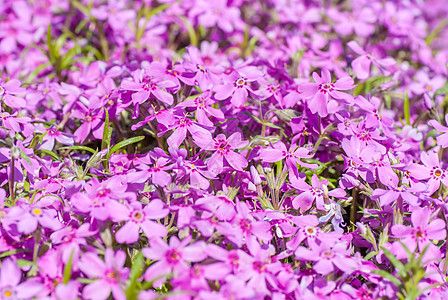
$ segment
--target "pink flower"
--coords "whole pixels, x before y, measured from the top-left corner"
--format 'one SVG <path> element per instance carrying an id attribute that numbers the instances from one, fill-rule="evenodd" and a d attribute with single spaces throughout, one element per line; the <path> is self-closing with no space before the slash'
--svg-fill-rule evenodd
<path id="1" fill-rule="evenodd" d="M 290 177 L 292 174 L 296 177 L 298 177 L 297 163 L 303 167 L 313 169 L 318 167 L 318 164 L 313 164 L 305 163 L 300 160 L 302 158 L 310 158 L 314 156 L 309 154 L 309 150 L 305 148 L 301 147 L 297 147 L 296 145 L 291 145 L 289 151 L 283 142 L 277 142 L 270 148 L 266 148 L 262 150 L 260 155 L 260 159 L 265 162 L 276 162 L 286 158 L 286 165 L 290 172 Z"/>
<path id="2" fill-rule="evenodd" d="M 128 216 L 122 221 L 127 221 L 116 233 L 116 239 L 118 243 L 125 243 L 130 244 L 138 241 L 140 236 L 139 232 L 140 227 L 148 238 L 157 237 L 163 237 L 167 235 L 167 230 L 164 225 L 157 223 L 151 220 L 163 218 L 169 214 L 169 210 L 165 208 L 163 202 L 158 199 L 154 199 L 142 209 L 142 203 L 134 201 L 125 210 L 123 214 Z"/>
<path id="3" fill-rule="evenodd" d="M 347 45 L 356 53 L 361 55 L 352 61 L 352 66 L 357 78 L 361 79 L 365 79 L 369 77 L 370 73 L 370 68 L 372 63 L 380 70 L 384 72 L 388 70 L 392 66 L 396 64 L 395 60 L 391 57 L 382 58 L 382 59 L 377 58 L 372 54 L 368 53 L 364 50 L 354 41 L 350 41 Z M 387 76 L 390 73 L 386 73 Z"/>
<path id="4" fill-rule="evenodd" d="M 165 90 L 168 88 L 174 87 L 176 85 L 171 81 L 158 79 L 147 75 L 144 70 L 137 70 L 132 73 L 133 79 L 124 79 L 121 84 L 120 88 L 124 90 L 134 91 L 131 97 L 135 105 L 136 104 L 141 104 L 144 102 L 152 95 L 157 99 L 168 105 L 172 104 L 174 100 L 172 95 Z"/>
<path id="5" fill-rule="evenodd" d="M 445 169 L 441 167 L 437 153 L 434 151 L 426 152 L 421 152 L 421 161 L 423 162 L 424 166 L 415 163 L 411 164 L 408 170 L 411 176 L 419 180 L 428 180 L 427 184 L 428 188 L 428 192 L 431 196 L 439 187 L 442 182 L 445 186 L 448 186 L 448 175 Z"/>
<path id="6" fill-rule="evenodd" d="M 14 108 L 22 108 L 26 106 L 26 102 L 23 98 L 16 96 L 25 92 L 24 88 L 20 87 L 21 84 L 19 80 L 16 79 L 12 79 L 7 82 L 4 82 L 0 84 L 0 100 L 4 100 L 2 101 L 8 106 Z"/>
<path id="7" fill-rule="evenodd" d="M 215 94 L 214 97 L 219 100 L 224 100 L 231 96 L 231 103 L 237 107 L 240 107 L 244 105 L 250 92 L 255 93 L 250 87 L 250 83 L 255 81 L 264 75 L 259 70 L 254 67 L 246 67 L 232 73 L 225 77 L 225 83 L 214 87 Z"/>
<path id="8" fill-rule="evenodd" d="M 408 247 L 411 252 L 418 248 L 420 252 L 427 246 L 429 247 L 428 252 L 435 258 L 440 258 L 440 250 L 430 241 L 435 240 L 444 240 L 446 237 L 446 233 L 445 222 L 439 218 L 430 221 L 431 215 L 431 210 L 423 208 L 419 208 L 414 210 L 411 215 L 412 227 L 408 227 L 400 224 L 393 225 L 392 229 L 392 233 L 396 238 L 400 238 L 404 244 Z M 405 250 L 400 246 L 398 246 L 397 251 L 398 256 L 399 259 L 407 257 Z"/>
<path id="9" fill-rule="evenodd" d="M 315 71 L 312 75 L 316 83 L 305 83 L 300 86 L 301 91 L 303 91 L 302 98 L 309 99 L 308 104 L 309 108 L 312 113 L 318 113 L 322 117 L 327 116 L 329 112 L 334 112 L 333 104 L 329 103 L 330 100 L 335 100 L 342 101 L 347 104 L 351 105 L 355 102 L 353 96 L 349 94 L 340 92 L 342 90 L 349 90 L 355 87 L 353 79 L 349 76 L 343 77 L 332 83 L 330 73 L 327 69 L 323 69 L 321 78 Z"/>
<path id="10" fill-rule="evenodd" d="M 150 281 L 154 280 L 154 287 L 160 287 L 171 273 L 175 276 L 180 273 L 188 271 L 189 267 L 187 262 L 196 262 L 204 260 L 207 256 L 206 249 L 206 244 L 203 242 L 198 242 L 188 245 L 192 238 L 187 238 L 181 241 L 177 237 L 173 236 L 167 245 L 161 238 L 152 238 L 150 241 L 150 247 L 142 250 L 144 256 L 152 260 L 157 260 L 157 262 L 151 265 L 145 272 L 144 277 L 146 281 Z"/>
<path id="11" fill-rule="evenodd" d="M 206 91 L 192 100 L 188 100 L 177 105 L 176 107 L 192 107 L 196 108 L 196 117 L 199 124 L 206 126 L 213 126 L 214 124 L 207 116 L 207 114 L 212 116 L 219 120 L 225 119 L 223 114 L 221 110 L 212 107 L 215 101 L 211 101 L 211 91 Z"/>
<path id="12" fill-rule="evenodd" d="M 444 133 L 438 136 L 437 137 L 437 144 L 441 146 L 443 148 L 447 148 L 448 146 L 448 127 L 442 125 L 438 122 L 435 120 L 430 120 L 428 123 L 429 125 L 433 127 L 438 131 Z M 448 125 L 448 114 L 446 114 L 445 117 L 445 121 Z"/>
<path id="13" fill-rule="evenodd" d="M 89 277 L 89 278 L 96 279 L 93 283 L 86 285 L 83 290 L 83 297 L 88 299 L 103 300 L 107 299 L 112 291 L 114 299 L 127 299 L 123 290 L 129 273 L 129 269 L 123 267 L 126 259 L 125 251 L 119 250 L 115 253 L 112 249 L 108 248 L 105 252 L 104 261 L 95 254 L 91 252 L 85 253 L 78 265 L 81 271 Z"/>
<path id="14" fill-rule="evenodd" d="M 22 276 L 22 272 L 17 265 L 15 261 L 10 258 L 6 258 L 8 259 L 3 260 L 1 265 L 0 272 L 0 297 L 3 299 L 30 299 L 36 296 L 42 289 L 43 285 L 36 280 L 29 279 L 22 283 L 20 283 Z"/>
<path id="15" fill-rule="evenodd" d="M 234 132 L 231 136 L 227 138 L 224 134 L 219 134 L 216 138 L 210 139 L 204 139 L 200 140 L 195 138 L 195 143 L 205 150 L 215 151 L 214 152 L 207 162 L 209 169 L 212 174 L 217 175 L 223 171 L 224 167 L 224 157 L 228 164 L 234 169 L 238 171 L 243 171 L 243 169 L 247 167 L 248 163 L 244 156 L 239 153 L 235 152 L 234 150 L 247 146 L 249 142 L 242 140 L 242 135 L 238 132 Z"/>
<path id="16" fill-rule="evenodd" d="M 338 242 L 333 245 L 327 242 L 323 242 L 319 244 L 312 244 L 311 250 L 301 246 L 296 249 L 295 256 L 298 259 L 315 262 L 313 268 L 318 274 L 327 275 L 335 270 L 335 266 L 342 271 L 349 274 L 355 271 L 358 267 L 358 263 L 354 259 L 350 257 L 350 250 L 347 250 L 347 246 L 345 242 Z"/>

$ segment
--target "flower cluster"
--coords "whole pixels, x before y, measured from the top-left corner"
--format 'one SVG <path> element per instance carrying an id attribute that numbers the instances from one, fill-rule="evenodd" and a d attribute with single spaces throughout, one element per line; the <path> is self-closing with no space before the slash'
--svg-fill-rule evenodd
<path id="1" fill-rule="evenodd" d="M 356 1 L 150 0 L 4 0 L 0 12 L 0 299 L 366 299 L 448 299 L 447 194 L 448 100 L 448 7 L 443 0 L 420 1 L 364 0 Z"/>

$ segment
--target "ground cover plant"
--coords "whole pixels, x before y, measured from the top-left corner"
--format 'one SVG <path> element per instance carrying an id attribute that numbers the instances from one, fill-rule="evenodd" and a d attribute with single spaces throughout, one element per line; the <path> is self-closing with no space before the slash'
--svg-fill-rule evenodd
<path id="1" fill-rule="evenodd" d="M 448 249 L 447 244 L 448 148 L 448 7 L 445 0 L 294 1 L 282 0 L 158 0 L 3 0 L 0 5 L 0 299 L 428 299 L 448 299 Z"/>

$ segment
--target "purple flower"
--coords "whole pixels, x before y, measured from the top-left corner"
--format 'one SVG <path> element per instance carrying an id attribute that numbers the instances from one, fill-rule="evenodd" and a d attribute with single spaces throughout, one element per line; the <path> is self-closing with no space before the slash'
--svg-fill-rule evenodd
<path id="1" fill-rule="evenodd" d="M 145 70 L 137 70 L 132 73 L 133 79 L 134 80 L 126 79 L 123 80 L 120 87 L 121 89 L 136 92 L 131 95 L 134 104 L 141 104 L 147 100 L 152 95 L 157 99 L 168 105 L 172 104 L 174 100 L 172 95 L 166 91 L 167 88 L 171 88 L 176 85 L 171 81 L 163 80 L 149 76 L 145 72 Z"/>
<path id="2" fill-rule="evenodd" d="M 17 223 L 18 230 L 25 234 L 29 234 L 33 232 L 37 229 L 38 225 L 41 225 L 42 227 L 50 229 L 54 231 L 60 229 L 62 226 L 57 217 L 57 212 L 53 209 L 49 209 L 45 208 L 35 205 L 31 205 L 27 206 L 21 207 L 18 206 L 12 207 L 9 212 L 9 216 L 15 219 Z"/>
<path id="3" fill-rule="evenodd" d="M 188 131 L 195 139 L 202 140 L 206 140 L 210 138 L 215 128 L 210 128 L 210 130 L 207 130 L 197 123 L 193 121 L 186 116 L 177 116 L 175 123 L 171 126 L 165 131 L 158 134 L 160 137 L 168 130 L 174 129 L 174 131 L 170 137 L 167 140 L 170 146 L 178 148 L 185 139 Z"/>
<path id="4" fill-rule="evenodd" d="M 286 164 L 290 172 L 290 176 L 293 175 L 298 178 L 298 173 L 297 164 L 303 167 L 312 169 L 317 168 L 318 164 L 313 164 L 305 163 L 300 160 L 302 158 L 310 158 L 314 155 L 308 154 L 309 150 L 305 148 L 291 145 L 289 151 L 283 142 L 277 142 L 270 148 L 266 148 L 262 150 L 260 155 L 260 159 L 265 162 L 276 162 L 286 158 Z"/>
<path id="5" fill-rule="evenodd" d="M 433 127 L 438 131 L 444 133 L 438 136 L 437 137 L 437 144 L 444 148 L 447 148 L 448 146 L 448 127 L 442 125 L 438 122 L 435 120 L 430 120 L 428 123 L 429 125 Z M 448 114 L 446 114 L 445 117 L 445 121 L 448 125 Z"/>
<path id="6" fill-rule="evenodd" d="M 181 241 L 176 237 L 174 236 L 170 238 L 169 245 L 159 238 L 152 238 L 150 241 L 150 247 L 142 250 L 145 257 L 157 261 L 146 270 L 144 277 L 146 281 L 150 281 L 154 280 L 154 287 L 160 287 L 171 273 L 175 276 L 180 273 L 187 271 L 189 267 L 187 262 L 196 262 L 204 260 L 207 256 L 206 249 L 206 244 L 203 242 L 198 242 L 188 245 L 192 238 L 187 238 Z"/>
<path id="7" fill-rule="evenodd" d="M 300 209 L 301 214 L 307 211 L 316 201 L 316 207 L 321 210 L 325 210 L 324 205 L 324 197 L 330 197 L 328 196 L 339 197 L 345 197 L 345 191 L 340 188 L 335 189 L 329 192 L 327 188 L 329 182 L 326 180 L 319 180 L 318 176 L 314 174 L 311 179 L 312 186 L 308 185 L 303 179 L 299 178 L 291 177 L 291 185 L 298 190 L 302 191 L 302 193 L 294 198 L 292 202 L 294 209 Z"/>
<path id="8" fill-rule="evenodd" d="M 2 82 L 0 85 L 0 100 L 4 100 L 2 101 L 8 106 L 14 108 L 22 108 L 26 106 L 26 102 L 23 98 L 16 96 L 24 93 L 25 89 L 21 87 L 21 84 L 19 80 L 15 79 L 12 79 L 6 82 Z"/>
<path id="9" fill-rule="evenodd" d="M 296 249 L 295 254 L 295 258 L 315 262 L 313 268 L 318 274 L 327 275 L 335 270 L 335 266 L 339 269 L 348 274 L 354 272 L 358 267 L 358 263 L 353 258 L 349 257 L 350 250 L 347 250 L 347 246 L 345 242 L 338 242 L 333 245 L 326 242 L 319 244 L 313 244 L 310 250 L 301 246 Z"/>
<path id="10" fill-rule="evenodd" d="M 440 250 L 430 241 L 435 240 L 444 240 L 446 237 L 446 231 L 445 222 L 440 218 L 430 221 L 431 217 L 431 211 L 424 208 L 418 208 L 411 213 L 412 228 L 399 224 L 393 225 L 391 230 L 394 237 L 402 239 L 402 241 L 412 253 L 417 247 L 420 252 L 427 246 L 429 247 L 428 252 L 435 258 L 440 258 Z M 407 257 L 405 250 L 400 246 L 397 251 L 398 257 L 399 259 Z"/>
<path id="11" fill-rule="evenodd" d="M 359 79 L 365 79 L 369 77 L 370 73 L 370 69 L 372 62 L 379 70 L 383 71 L 387 71 L 390 67 L 396 64 L 395 60 L 391 57 L 388 57 L 380 59 L 376 58 L 373 54 L 369 54 L 364 50 L 354 41 L 351 41 L 347 44 L 356 54 L 361 55 L 352 61 L 352 66 L 354 71 L 356 75 Z M 388 75 L 388 73 L 385 74 Z"/>
<path id="12" fill-rule="evenodd" d="M 45 129 L 41 127 L 37 129 L 43 133 L 44 133 L 43 142 L 40 146 L 40 149 L 44 149 L 52 151 L 54 147 L 55 143 L 55 141 L 57 141 L 64 145 L 73 145 L 74 141 L 73 137 L 68 134 L 58 131 L 56 127 L 54 126 L 50 126 L 50 127 Z"/>
<path id="13" fill-rule="evenodd" d="M 129 271 L 124 265 L 126 258 L 125 252 L 119 249 L 116 253 L 111 249 L 109 248 L 105 250 L 104 261 L 95 254 L 91 252 L 85 253 L 78 264 L 80 270 L 90 278 L 97 279 L 92 283 L 86 285 L 83 290 L 83 297 L 89 299 L 106 300 L 112 291 L 113 299 L 127 299 L 123 290 L 126 281 L 128 277 Z"/>
<path id="14" fill-rule="evenodd" d="M 219 100 L 224 100 L 231 96 L 231 103 L 237 107 L 242 107 L 245 103 L 249 94 L 249 92 L 254 93 L 254 92 L 250 87 L 250 83 L 259 79 L 264 75 L 254 67 L 247 67 L 233 72 L 225 77 L 225 83 L 221 85 L 216 85 L 213 90 L 215 91 L 214 97 Z"/>
<path id="15" fill-rule="evenodd" d="M 428 190 L 428 194 L 431 195 L 439 188 L 441 183 L 448 187 L 448 175 L 446 172 L 446 170 L 441 167 L 437 153 L 434 151 L 430 151 L 428 152 L 421 152 L 421 160 L 424 165 L 416 164 L 415 163 L 411 164 L 408 170 L 411 176 L 419 180 L 428 180 L 427 184 Z"/>
<path id="16" fill-rule="evenodd" d="M 248 145 L 248 141 L 243 141 L 240 132 L 236 132 L 227 138 L 224 134 L 219 134 L 216 138 L 202 139 L 195 139 L 195 143 L 205 150 L 213 151 L 214 152 L 208 160 L 207 164 L 211 173 L 217 175 L 221 173 L 224 169 L 224 157 L 228 164 L 234 169 L 238 171 L 243 171 L 243 169 L 247 167 L 248 164 L 246 159 L 241 154 L 234 151 L 235 150 L 244 147 Z"/>
<path id="17" fill-rule="evenodd" d="M 164 225 L 157 223 L 151 220 L 163 218 L 169 214 L 169 210 L 165 208 L 163 203 L 161 200 L 155 199 L 143 208 L 141 202 L 132 202 L 123 214 L 128 216 L 122 221 L 127 221 L 116 233 L 116 240 L 120 243 L 127 243 L 129 244 L 138 241 L 139 237 L 139 229 L 141 228 L 148 238 L 157 237 L 163 237 L 167 235 L 167 230 Z"/>
<path id="18" fill-rule="evenodd" d="M 334 113 L 334 105 L 328 102 L 331 100 L 335 100 L 342 101 L 347 104 L 351 105 L 355 102 L 353 96 L 349 94 L 340 92 L 342 90 L 349 90 L 355 87 L 353 79 L 349 76 L 343 77 L 332 83 L 330 73 L 327 69 L 323 69 L 321 78 L 315 71 L 312 75 L 316 83 L 305 83 L 300 86 L 301 91 L 303 91 L 302 98 L 309 99 L 308 106 L 312 113 L 318 113 L 322 117 L 327 116 L 329 112 Z"/>
<path id="19" fill-rule="evenodd" d="M 8 258 L 2 261 L 0 271 L 0 295 L 1 299 L 30 299 L 34 297 L 42 290 L 43 286 L 41 283 L 34 279 L 29 279 L 20 284 L 22 277 L 22 272 L 17 265 L 15 261 L 10 258 Z"/>

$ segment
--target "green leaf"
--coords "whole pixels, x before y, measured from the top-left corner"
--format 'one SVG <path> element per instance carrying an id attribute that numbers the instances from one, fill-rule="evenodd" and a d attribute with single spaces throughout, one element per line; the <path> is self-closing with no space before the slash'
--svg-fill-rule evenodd
<path id="1" fill-rule="evenodd" d="M 101 148 L 103 150 L 110 147 L 110 142 L 111 138 L 112 130 L 110 126 L 109 115 L 107 108 L 105 108 L 105 122 L 104 126 L 102 143 Z"/>
<path id="2" fill-rule="evenodd" d="M 193 26 L 189 20 L 183 16 L 180 16 L 187 30 L 190 40 L 190 44 L 196 47 L 197 47 L 198 43 L 198 38 L 195 30 Z"/>
<path id="3" fill-rule="evenodd" d="M 135 143 L 142 141 L 145 137 L 146 136 L 140 136 L 136 137 L 130 138 L 120 142 L 112 147 L 112 148 L 108 154 L 108 158 L 109 157 L 114 153 L 120 149 L 129 145 Z"/>
<path id="4" fill-rule="evenodd" d="M 404 101 L 404 113 L 405 119 L 407 124 L 410 125 L 410 107 L 408 93 L 407 89 L 405 90 Z"/>
<path id="5" fill-rule="evenodd" d="M 371 272 L 375 274 L 377 274 L 390 281 L 397 286 L 399 286 L 401 285 L 401 281 L 395 277 L 391 274 L 386 271 L 377 269 L 378 270 L 372 270 Z"/>
<path id="6" fill-rule="evenodd" d="M 65 266 L 64 268 L 63 275 L 63 283 L 66 284 L 68 283 L 71 278 L 72 267 L 72 263 L 74 254 L 74 249 L 71 253 L 69 260 Z"/>
<path id="7" fill-rule="evenodd" d="M 15 249 L 13 250 L 7 251 L 0 253 L 0 258 L 2 258 L 6 257 L 20 253 L 26 252 L 30 252 L 33 250 L 29 249 Z"/>
<path id="8" fill-rule="evenodd" d="M 405 271 L 405 267 L 403 263 L 397 259 L 395 255 L 385 248 L 383 247 L 381 248 L 386 257 L 388 258 L 395 268 L 399 270 L 399 272 L 403 272 Z"/>
<path id="9" fill-rule="evenodd" d="M 54 161 L 58 161 L 60 160 L 58 156 L 53 152 L 49 150 L 45 149 L 40 149 L 36 150 L 39 151 L 45 154 L 50 156 L 53 160 Z"/>
<path id="10" fill-rule="evenodd" d="M 97 152 L 93 149 L 89 147 L 83 146 L 66 146 L 64 147 L 58 148 L 58 150 L 63 150 L 67 149 L 74 150 L 82 150 L 87 151 L 93 153 Z"/>
<path id="11" fill-rule="evenodd" d="M 68 52 L 62 60 L 60 66 L 61 69 L 68 69 L 70 68 L 74 61 L 73 60 L 74 56 L 79 53 L 79 49 L 77 45 L 70 50 Z"/>
<path id="12" fill-rule="evenodd" d="M 76 278 L 76 280 L 80 282 L 80 283 L 87 284 L 91 283 L 95 281 L 95 279 L 85 278 L 78 278 L 80 277 Z"/>
<path id="13" fill-rule="evenodd" d="M 370 260 L 373 256 L 377 255 L 377 252 L 373 251 L 374 252 L 371 252 L 364 257 L 365 260 Z"/>
<path id="14" fill-rule="evenodd" d="M 26 153 L 20 148 L 19 147 L 20 153 L 20 157 L 30 164 L 31 166 L 31 162 L 30 159 Z"/>
<path id="15" fill-rule="evenodd" d="M 144 258 L 142 252 L 140 251 L 135 257 L 132 266 L 129 277 L 129 283 L 126 292 L 127 299 L 129 299 L 136 300 L 140 291 L 137 288 L 137 282 L 138 280 L 141 276 L 143 271 L 144 265 Z"/>
<path id="16" fill-rule="evenodd" d="M 56 60 L 56 56 L 55 47 L 52 41 L 51 24 L 52 23 L 50 23 L 47 30 L 47 45 L 49 53 L 50 62 L 53 64 Z"/>
<path id="17" fill-rule="evenodd" d="M 448 85 L 445 85 L 445 86 L 435 91 L 434 97 L 438 96 L 439 95 L 448 95 Z"/>
<path id="18" fill-rule="evenodd" d="M 37 66 L 34 70 L 25 80 L 25 82 L 30 82 L 44 69 L 49 66 L 51 66 L 51 64 L 52 63 L 48 62 L 40 64 L 38 67 Z"/>
<path id="19" fill-rule="evenodd" d="M 18 259 L 16 262 L 18 267 L 21 268 L 27 266 L 36 266 L 36 263 L 35 262 L 23 259 Z"/>

